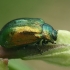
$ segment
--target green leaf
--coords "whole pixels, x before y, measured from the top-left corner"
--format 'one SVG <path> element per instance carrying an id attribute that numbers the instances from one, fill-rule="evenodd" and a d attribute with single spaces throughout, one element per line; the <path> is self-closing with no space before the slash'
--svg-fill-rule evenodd
<path id="1" fill-rule="evenodd" d="M 59 44 L 68 44 L 66 45 L 70 44 L 70 32 L 65 30 L 58 30 L 57 39 L 56 43 Z"/>

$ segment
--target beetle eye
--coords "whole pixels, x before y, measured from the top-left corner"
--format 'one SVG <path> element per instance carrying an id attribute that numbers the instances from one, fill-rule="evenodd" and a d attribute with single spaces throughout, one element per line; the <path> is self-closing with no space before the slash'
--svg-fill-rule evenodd
<path id="1" fill-rule="evenodd" d="M 56 42 L 57 38 L 57 31 L 55 29 L 52 33 L 52 37 Z"/>

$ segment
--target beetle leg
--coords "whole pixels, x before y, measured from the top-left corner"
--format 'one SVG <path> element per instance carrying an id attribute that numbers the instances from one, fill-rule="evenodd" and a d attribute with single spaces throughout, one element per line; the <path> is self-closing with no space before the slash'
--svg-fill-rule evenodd
<path id="1" fill-rule="evenodd" d="M 40 42 L 42 41 L 38 41 L 36 44 L 38 52 L 42 55 L 43 52 L 40 48 Z"/>
<path id="2" fill-rule="evenodd" d="M 38 47 L 37 48 L 41 55 L 42 55 L 43 51 Z"/>
<path id="3" fill-rule="evenodd" d="M 46 43 L 50 42 L 48 41 L 44 39 L 43 38 L 42 45 L 48 44 Z"/>

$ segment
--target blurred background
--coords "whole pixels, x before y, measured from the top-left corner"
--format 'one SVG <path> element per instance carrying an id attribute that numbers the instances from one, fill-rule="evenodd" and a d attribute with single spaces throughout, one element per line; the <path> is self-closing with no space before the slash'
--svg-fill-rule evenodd
<path id="1" fill-rule="evenodd" d="M 60 29 L 65 30 L 70 30 L 70 0 L 0 0 L 0 29 L 8 22 L 14 19 L 19 18 L 26 18 L 24 17 L 31 18 L 41 18 L 47 23 L 48 23 L 53 26 L 56 30 Z M 33 67 L 34 70 L 53 70 L 51 69 L 56 70 L 56 69 L 59 70 L 70 70 L 70 68 L 68 67 L 63 67 L 53 64 L 45 63 L 44 61 L 38 60 L 40 61 L 34 60 L 27 60 L 29 61 L 25 61 L 29 66 Z"/>

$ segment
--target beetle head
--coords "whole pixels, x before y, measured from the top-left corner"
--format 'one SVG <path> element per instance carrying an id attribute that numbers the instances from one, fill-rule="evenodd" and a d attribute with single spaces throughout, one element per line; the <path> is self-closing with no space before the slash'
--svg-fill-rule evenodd
<path id="1" fill-rule="evenodd" d="M 52 43 L 57 40 L 57 31 L 55 30 L 54 29 L 51 25 L 45 23 L 44 25 L 43 23 L 43 34 L 44 38 L 50 42 L 52 42 Z"/>
<path id="2" fill-rule="evenodd" d="M 56 42 L 57 38 L 57 30 L 53 30 L 52 33 L 52 37 Z"/>

